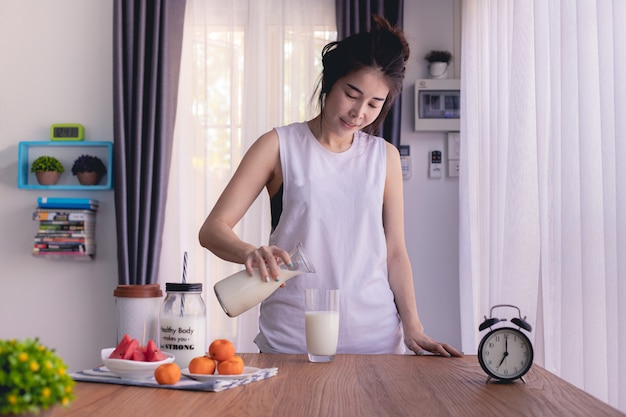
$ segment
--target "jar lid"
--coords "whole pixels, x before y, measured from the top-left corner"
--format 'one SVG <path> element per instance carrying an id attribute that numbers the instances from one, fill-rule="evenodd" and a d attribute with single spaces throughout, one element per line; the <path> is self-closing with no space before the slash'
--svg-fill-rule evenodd
<path id="1" fill-rule="evenodd" d="M 145 298 L 162 297 L 163 294 L 159 284 L 145 284 L 143 285 L 118 285 L 114 291 L 114 296 L 124 298 Z"/>
<path id="2" fill-rule="evenodd" d="M 202 292 L 202 283 L 166 283 L 166 292 Z"/>

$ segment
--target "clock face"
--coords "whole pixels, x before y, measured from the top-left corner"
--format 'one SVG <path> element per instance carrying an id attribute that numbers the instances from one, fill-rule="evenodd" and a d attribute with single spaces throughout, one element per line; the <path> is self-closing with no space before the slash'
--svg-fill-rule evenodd
<path id="1" fill-rule="evenodd" d="M 511 328 L 498 328 L 485 335 L 480 344 L 478 350 L 478 358 L 481 366 L 488 375 L 503 381 L 511 381 L 521 377 L 526 374 L 532 365 L 533 357 L 533 349 L 530 340 L 521 331 Z"/>
<path id="2" fill-rule="evenodd" d="M 81 124 L 75 123 L 66 124 L 60 123 L 62 124 L 53 124 L 50 129 L 50 136 L 51 140 L 84 140 L 84 128 Z"/>
<path id="3" fill-rule="evenodd" d="M 60 138 L 71 138 L 78 137 L 79 133 L 79 131 L 78 127 L 55 127 L 54 130 L 54 136 Z"/>

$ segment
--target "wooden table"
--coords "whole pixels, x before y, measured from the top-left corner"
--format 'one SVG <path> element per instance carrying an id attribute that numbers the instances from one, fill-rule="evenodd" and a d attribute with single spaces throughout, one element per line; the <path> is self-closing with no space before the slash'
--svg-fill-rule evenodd
<path id="1" fill-rule="evenodd" d="M 375 355 L 338 355 L 333 362 L 324 364 L 309 363 L 305 355 L 243 354 L 245 364 L 261 368 L 278 367 L 278 374 L 271 378 L 220 392 L 202 392 L 140 387 L 84 382 L 78 382 L 75 388 L 76 399 L 69 409 L 56 408 L 52 416 L 249 416 L 253 417 L 272 416 L 300 417 L 305 416 L 343 417 L 352 416 L 545 416 L 626 416 L 620 412 L 536 365 L 525 376 L 526 383 L 519 381 L 511 384 L 485 383 L 486 377 L 474 355 L 468 355 L 463 358 L 444 358 L 433 356 Z"/>

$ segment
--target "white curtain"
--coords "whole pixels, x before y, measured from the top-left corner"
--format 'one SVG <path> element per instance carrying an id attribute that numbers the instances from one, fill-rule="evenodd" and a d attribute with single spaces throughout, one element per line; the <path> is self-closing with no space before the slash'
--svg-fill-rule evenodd
<path id="1" fill-rule="evenodd" d="M 460 200 L 462 342 L 464 352 L 475 352 L 480 337 L 478 326 L 494 304 L 516 304 L 534 327 L 531 335 L 536 349 L 535 362 L 620 410 L 626 411 L 626 226 L 626 48 L 622 45 L 626 36 L 626 0 L 463 0 L 462 37 L 462 106 Z"/>
<path id="2" fill-rule="evenodd" d="M 258 307 L 234 319 L 228 318 L 219 306 L 213 291 L 213 283 L 239 270 L 242 266 L 220 260 L 199 245 L 197 235 L 202 223 L 230 178 L 248 147 L 262 134 L 279 125 L 304 120 L 310 116 L 308 104 L 321 69 L 321 48 L 336 37 L 335 8 L 333 0 L 312 1 L 306 0 L 188 0 L 179 93 L 179 99 L 159 282 L 164 286 L 166 282 L 179 282 L 182 278 L 183 253 L 188 252 L 187 282 L 203 282 L 207 312 L 207 342 L 217 338 L 227 338 L 235 342 L 238 352 L 255 352 L 254 338 L 257 332 Z M 235 230 L 241 238 L 256 245 L 267 244 L 270 231 L 269 197 L 263 192 Z"/>

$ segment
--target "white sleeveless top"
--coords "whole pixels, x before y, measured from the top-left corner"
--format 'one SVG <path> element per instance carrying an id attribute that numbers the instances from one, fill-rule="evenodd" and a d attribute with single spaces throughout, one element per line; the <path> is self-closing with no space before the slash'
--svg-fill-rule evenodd
<path id="1" fill-rule="evenodd" d="M 262 303 L 259 322 L 260 332 L 254 341 L 263 353 L 306 353 L 304 307 L 304 288 L 340 289 L 340 323 L 338 353 L 405 353 L 402 328 L 388 279 L 385 238 L 382 221 L 383 194 L 386 174 L 386 152 L 384 139 L 359 132 L 355 133 L 352 147 L 341 153 L 334 153 L 326 149 L 316 140 L 306 123 L 298 123 L 277 128 L 283 176 L 283 208 L 279 222 L 270 237 L 270 243 L 289 251 L 301 241 L 317 272 L 311 274 L 302 274 L 288 280 L 284 288 L 280 288 Z"/>

